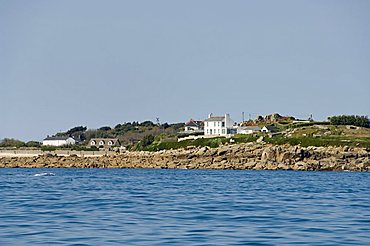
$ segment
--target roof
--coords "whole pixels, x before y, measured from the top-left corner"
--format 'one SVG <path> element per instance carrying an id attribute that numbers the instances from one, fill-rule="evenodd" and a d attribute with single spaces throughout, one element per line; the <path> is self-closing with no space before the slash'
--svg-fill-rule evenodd
<path id="1" fill-rule="evenodd" d="M 272 131 L 278 129 L 276 127 L 272 125 L 267 125 L 269 126 L 263 126 L 265 127 L 269 130 Z"/>
<path id="2" fill-rule="evenodd" d="M 190 118 L 189 122 L 186 123 L 185 126 L 194 126 L 198 127 L 203 125 L 203 121 L 199 121 L 191 119 Z"/>
<path id="3" fill-rule="evenodd" d="M 115 141 L 113 142 L 118 141 L 118 138 L 91 138 L 90 141 L 103 141 L 101 140 L 106 141 Z"/>
<path id="4" fill-rule="evenodd" d="M 246 130 L 252 130 L 259 131 L 262 129 L 260 127 L 256 126 L 247 126 L 245 127 L 241 127 L 241 129 Z"/>
<path id="5" fill-rule="evenodd" d="M 67 140 L 67 139 L 72 137 L 67 136 L 53 136 L 49 137 L 48 135 L 48 137 L 44 139 L 44 141 L 51 140 L 49 141 L 58 140 Z"/>
<path id="6" fill-rule="evenodd" d="M 210 117 L 204 120 L 207 121 L 225 121 L 225 116 L 212 116 Z"/>

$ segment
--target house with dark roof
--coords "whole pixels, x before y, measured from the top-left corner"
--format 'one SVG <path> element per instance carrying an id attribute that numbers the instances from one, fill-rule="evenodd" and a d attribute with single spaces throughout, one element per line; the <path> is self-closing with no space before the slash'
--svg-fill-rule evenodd
<path id="1" fill-rule="evenodd" d="M 185 132 L 187 133 L 203 131 L 204 129 L 204 122 L 202 121 L 190 119 L 185 125 Z"/>
<path id="2" fill-rule="evenodd" d="M 213 136 L 227 136 L 227 135 L 236 133 L 236 131 L 234 127 L 234 121 L 231 119 L 229 114 L 225 114 L 224 116 L 215 116 L 211 113 L 212 114 L 209 114 L 208 118 L 204 120 L 204 135 Z"/>
<path id="3" fill-rule="evenodd" d="M 59 146 L 74 145 L 76 144 L 76 140 L 69 136 L 49 136 L 43 140 L 42 145 L 45 146 Z"/>
<path id="4" fill-rule="evenodd" d="M 115 138 L 92 138 L 89 142 L 89 146 L 92 147 L 96 147 L 96 148 L 109 150 L 115 147 L 120 147 L 121 145 L 119 139 Z"/>

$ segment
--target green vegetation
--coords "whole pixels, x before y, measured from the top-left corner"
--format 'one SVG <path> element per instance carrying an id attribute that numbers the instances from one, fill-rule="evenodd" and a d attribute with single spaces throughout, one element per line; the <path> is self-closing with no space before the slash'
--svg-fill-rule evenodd
<path id="1" fill-rule="evenodd" d="M 289 125 L 289 128 L 298 128 L 310 126 L 319 125 L 330 125 L 330 122 L 329 122 L 323 121 L 325 122 L 310 122 L 300 123 L 296 123 Z"/>
<path id="2" fill-rule="evenodd" d="M 135 146 L 135 150 L 155 151 L 173 149 L 186 148 L 190 146 L 202 147 L 205 146 L 215 148 L 225 144 L 232 143 L 241 143 L 252 142 L 257 140 L 259 136 L 257 135 L 246 135 L 238 134 L 231 138 L 220 137 L 210 138 L 201 138 L 194 140 L 186 140 L 178 142 L 176 139 L 171 141 L 164 139 L 157 139 L 150 144 L 148 144 L 149 142 L 145 140 L 146 145 L 141 141 Z"/>
<path id="3" fill-rule="evenodd" d="M 41 149 L 43 151 L 54 151 L 58 149 L 57 147 L 53 146 L 42 146 Z"/>
<path id="4" fill-rule="evenodd" d="M 38 148 L 42 145 L 40 144 L 42 143 L 35 141 L 24 142 L 16 139 L 10 138 L 5 138 L 2 140 L 0 140 L 0 148 L 16 148 L 29 147 Z"/>
<path id="5" fill-rule="evenodd" d="M 118 138 L 123 146 L 132 147 L 139 143 L 141 141 L 147 136 L 152 135 L 153 137 L 161 135 L 166 135 L 167 137 L 176 136 L 179 131 L 184 127 L 184 123 L 178 123 L 170 124 L 166 123 L 162 124 L 155 124 L 151 121 L 145 121 L 140 123 L 135 121 L 121 124 L 117 124 L 115 127 L 105 126 L 101 127 L 97 129 L 91 129 L 87 130 L 87 127 L 81 126 L 77 126 L 65 132 L 61 132 L 54 135 L 59 136 L 70 136 L 79 141 L 82 145 L 86 145 L 93 138 Z"/>
<path id="6" fill-rule="evenodd" d="M 215 148 L 222 144 L 229 142 L 229 139 L 223 138 L 224 137 L 219 137 L 217 138 L 213 138 L 190 140 L 186 140 L 179 142 L 153 142 L 152 144 L 141 149 L 137 147 L 137 150 L 156 151 L 168 149 L 174 149 L 185 148 L 189 146 L 207 146 L 213 148 Z"/>
<path id="7" fill-rule="evenodd" d="M 368 118 L 367 116 L 349 115 L 342 115 L 340 116 L 333 116 L 328 118 L 331 124 L 334 125 L 352 125 L 356 126 L 369 128 L 370 127 L 370 123 Z"/>
<path id="8" fill-rule="evenodd" d="M 92 138 L 118 138 L 123 146 L 134 146 L 141 141 L 146 141 L 150 139 L 144 139 L 151 135 L 154 137 L 162 135 L 169 137 L 174 136 L 183 128 L 184 124 L 182 123 L 178 123 L 170 124 L 166 123 L 159 125 L 155 124 L 150 121 L 145 121 L 141 123 L 133 121 L 121 124 L 117 124 L 114 128 L 107 127 L 109 126 L 102 127 L 96 130 L 88 130 L 83 134 L 87 142 Z M 148 144 L 145 142 L 143 148 Z"/>
<path id="9" fill-rule="evenodd" d="M 314 124 L 316 125 L 303 126 L 294 128 L 287 130 L 284 134 L 268 138 L 264 138 L 266 142 L 274 144 L 283 144 L 300 145 L 305 147 L 310 146 L 353 146 L 370 148 L 370 129 L 366 128 L 354 128 L 343 126 L 334 126 L 330 125 Z"/>
<path id="10" fill-rule="evenodd" d="M 304 147 L 313 146 L 318 146 L 316 147 L 325 146 L 342 146 L 361 147 L 370 148 L 370 138 L 358 138 L 354 139 L 343 137 L 332 136 L 324 137 L 289 137 L 279 136 L 275 136 L 270 138 L 265 138 L 265 141 L 272 144 L 276 144 L 281 145 L 281 144 L 300 145 Z"/>

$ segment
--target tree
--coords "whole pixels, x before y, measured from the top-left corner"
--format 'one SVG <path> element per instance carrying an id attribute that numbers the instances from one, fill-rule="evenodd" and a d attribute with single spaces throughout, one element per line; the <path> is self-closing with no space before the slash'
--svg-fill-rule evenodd
<path id="1" fill-rule="evenodd" d="M 352 125 L 356 126 L 369 128 L 370 127 L 370 123 L 368 118 L 367 116 L 349 115 L 339 115 L 341 116 L 336 116 L 328 117 L 328 119 L 332 125 Z"/>
<path id="2" fill-rule="evenodd" d="M 111 129 L 112 128 L 108 126 L 104 126 L 100 128 L 97 130 L 104 131 L 110 131 Z"/>
<path id="3" fill-rule="evenodd" d="M 37 141 L 29 141 L 26 143 L 27 147 L 32 147 L 37 148 L 41 147 L 41 143 Z"/>
<path id="4" fill-rule="evenodd" d="M 26 147 L 26 144 L 22 141 L 16 139 L 10 138 L 4 138 L 4 139 L 0 141 L 0 147 L 15 147 L 17 148 L 22 147 Z"/>
<path id="5" fill-rule="evenodd" d="M 140 126 L 143 126 L 152 127 L 156 125 L 151 121 L 145 121 L 141 123 Z"/>
<path id="6" fill-rule="evenodd" d="M 141 141 L 139 142 L 141 142 L 141 146 L 144 147 L 148 146 L 154 142 L 154 136 L 150 134 L 149 135 L 145 135 Z"/>
<path id="7" fill-rule="evenodd" d="M 81 126 L 77 126 L 72 128 L 66 132 L 66 135 L 71 135 L 77 132 L 85 132 L 87 129 L 87 127 Z"/>

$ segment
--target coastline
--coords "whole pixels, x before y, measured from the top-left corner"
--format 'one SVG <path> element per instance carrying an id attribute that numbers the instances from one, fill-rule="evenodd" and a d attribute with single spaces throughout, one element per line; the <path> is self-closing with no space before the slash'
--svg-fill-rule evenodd
<path id="1" fill-rule="evenodd" d="M 305 147 L 285 145 L 277 145 L 258 143 L 247 143 L 245 144 L 229 145 L 221 146 L 217 148 L 201 147 L 188 147 L 187 149 L 171 150 L 166 150 L 155 152 L 140 151 L 136 152 L 128 152 L 114 154 L 94 156 L 79 156 L 75 154 L 67 155 L 59 155 L 48 153 L 43 155 L 33 156 L 0 156 L 0 168 L 141 168 L 198 169 L 218 169 L 259 170 L 290 170 L 313 171 L 370 171 L 370 150 L 365 148 L 337 147 Z"/>

